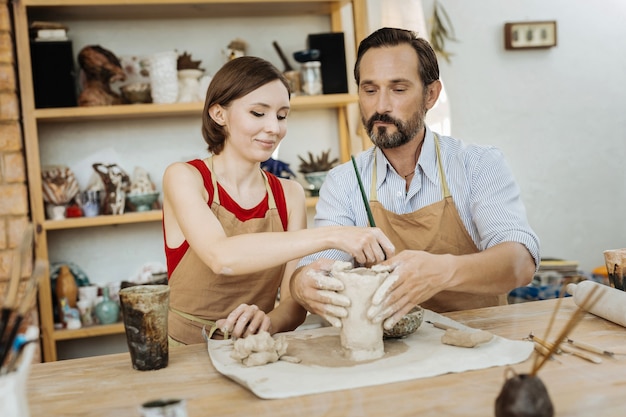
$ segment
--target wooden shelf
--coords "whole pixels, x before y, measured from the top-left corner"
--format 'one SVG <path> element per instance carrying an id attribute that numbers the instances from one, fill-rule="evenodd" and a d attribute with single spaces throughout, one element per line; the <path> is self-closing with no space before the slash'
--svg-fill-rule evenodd
<path id="1" fill-rule="evenodd" d="M 92 227 L 111 226 L 115 225 L 139 223 L 161 221 L 162 219 L 162 210 L 150 210 L 152 211 L 126 213 L 122 215 L 103 215 L 92 217 L 84 217 L 68 218 L 61 220 L 45 220 L 42 227 L 47 231 Z M 307 197 L 305 201 L 306 207 L 315 207 L 319 197 Z"/>
<path id="2" fill-rule="evenodd" d="M 81 129 L 88 131 L 93 121 L 119 121 L 157 119 L 171 119 L 172 124 L 180 122 L 174 118 L 200 117 L 205 103 L 144 104 L 105 106 L 99 107 L 35 108 L 30 49 L 29 25 L 34 21 L 52 21 L 68 25 L 85 26 L 89 32 L 91 22 L 97 28 L 136 23 L 155 31 L 160 31 L 164 21 L 202 18 L 208 20 L 227 18 L 231 20 L 242 17 L 257 18 L 281 17 L 286 24 L 298 19 L 308 21 L 311 16 L 323 16 L 330 23 L 324 30 L 339 32 L 349 30 L 344 26 L 346 10 L 352 15 L 350 25 L 353 34 L 345 38 L 351 43 L 359 41 L 365 37 L 366 7 L 365 0 L 19 0 L 13 2 L 13 17 L 19 79 L 19 87 L 31 213 L 33 223 L 37 225 L 35 255 L 36 259 L 49 260 L 48 237 L 63 230 L 79 230 L 89 232 L 89 228 L 126 225 L 162 221 L 162 210 L 125 214 L 50 220 L 46 219 L 42 191 L 40 143 L 46 137 L 57 139 L 59 127 L 70 129 L 74 132 Z M 74 330 L 55 330 L 53 319 L 53 296 L 48 279 L 40 285 L 38 296 L 42 342 L 42 355 L 45 362 L 57 360 L 56 342 L 124 333 L 123 324 L 92 326 Z M 329 94 L 313 96 L 293 96 L 290 104 L 293 111 L 302 111 L 324 109 L 335 110 L 339 143 L 340 161 L 349 161 L 351 153 L 351 135 L 348 117 L 349 106 L 357 105 L 358 97 L 353 94 Z M 315 208 L 318 197 L 306 197 L 306 207 Z M 263 40 L 271 39 L 271 28 L 263 28 L 260 35 Z M 207 23 L 205 32 L 197 35 L 211 37 L 212 25 Z M 103 127 L 110 130 L 116 128 L 113 124 Z M 356 50 L 356 43 L 345 47 Z M 39 134 L 44 131 L 52 135 Z"/>
<path id="3" fill-rule="evenodd" d="M 44 18 L 52 18 L 56 20 L 87 19 L 110 19 L 121 20 L 140 17 L 143 19 L 150 18 L 181 18 L 199 16 L 209 16 L 218 18 L 231 16 L 254 17 L 277 16 L 318 15 L 328 15 L 332 13 L 337 4 L 349 3 L 349 0 L 313 0 L 303 1 L 281 0 L 87 0 L 22 0 L 23 4 L 31 9 L 31 13 L 39 19 Z"/>
<path id="4" fill-rule="evenodd" d="M 93 337 L 98 336 L 121 334 L 125 332 L 124 326 L 122 322 L 106 325 L 98 325 L 83 327 L 79 329 L 71 330 L 64 329 L 60 330 L 54 330 L 53 337 L 55 341 L 68 340 Z"/>
<path id="5" fill-rule="evenodd" d="M 34 109 L 34 116 L 40 122 L 72 122 L 102 120 L 113 120 L 137 118 L 156 118 L 182 116 L 199 116 L 203 110 L 204 102 L 192 103 L 156 104 L 142 104 L 84 107 Z M 339 108 L 358 101 L 358 96 L 349 94 L 327 94 L 329 95 L 306 96 L 296 96 L 291 99 L 291 110 L 307 110 L 329 108 Z"/>
<path id="6" fill-rule="evenodd" d="M 68 218 L 61 220 L 46 220 L 43 224 L 44 229 L 49 230 L 72 229 L 76 228 L 106 226 L 124 224 L 160 221 L 162 220 L 162 214 L 161 210 L 153 210 L 144 212 L 133 212 L 120 215 L 103 215 L 92 217 L 86 217 Z"/>

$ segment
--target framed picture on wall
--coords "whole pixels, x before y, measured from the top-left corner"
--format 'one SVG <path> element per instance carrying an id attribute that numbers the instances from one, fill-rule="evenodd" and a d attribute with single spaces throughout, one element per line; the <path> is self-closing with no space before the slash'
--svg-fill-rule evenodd
<path id="1" fill-rule="evenodd" d="M 513 22 L 505 23 L 504 29 L 505 49 L 509 50 L 524 49 L 551 48 L 557 45 L 556 21 L 537 21 L 535 22 Z"/>

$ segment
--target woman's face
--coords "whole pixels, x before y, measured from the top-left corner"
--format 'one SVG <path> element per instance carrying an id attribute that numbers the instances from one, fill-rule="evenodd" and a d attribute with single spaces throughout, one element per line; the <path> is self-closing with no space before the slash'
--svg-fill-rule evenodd
<path id="1" fill-rule="evenodd" d="M 276 80 L 262 86 L 246 95 L 233 101 L 229 107 L 224 109 L 225 124 L 228 136 L 225 146 L 233 147 L 243 154 L 260 162 L 267 160 L 276 149 L 280 142 L 286 134 L 287 126 L 286 118 L 289 112 L 289 96 L 288 91 L 281 81 Z"/>

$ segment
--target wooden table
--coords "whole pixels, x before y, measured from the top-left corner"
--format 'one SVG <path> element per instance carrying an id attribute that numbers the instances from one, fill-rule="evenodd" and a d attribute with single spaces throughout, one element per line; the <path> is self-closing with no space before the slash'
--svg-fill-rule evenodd
<path id="1" fill-rule="evenodd" d="M 337 416 L 493 416 L 495 400 L 505 381 L 505 366 L 456 374 L 451 374 L 384 385 L 276 400 L 262 400 L 243 387 L 218 373 L 212 365 L 204 343 L 170 349 L 169 367 L 156 371 L 140 372 L 132 369 L 129 354 L 117 354 L 39 364 L 32 367 L 27 386 L 31 416 L 140 416 L 139 405 L 148 400 L 163 398 L 186 398 L 189 417 L 212 416 L 285 416 L 294 417 Z M 601 365 L 568 355 L 558 355 L 541 368 L 539 375 L 546 386 L 555 407 L 555 416 L 623 416 L 626 409 L 626 355 L 603 356 Z M 543 337 L 557 300 L 548 300 L 445 314 L 451 318 L 470 327 L 488 330 L 500 336 L 518 340 L 527 337 L 530 332 L 539 337 Z M 587 313 L 570 335 L 572 339 L 590 343 L 608 350 L 626 352 L 626 329 Z M 555 337 L 576 309 L 570 297 L 562 301 L 551 335 Z M 517 373 L 529 373 L 533 362 L 533 357 L 513 367 Z"/>

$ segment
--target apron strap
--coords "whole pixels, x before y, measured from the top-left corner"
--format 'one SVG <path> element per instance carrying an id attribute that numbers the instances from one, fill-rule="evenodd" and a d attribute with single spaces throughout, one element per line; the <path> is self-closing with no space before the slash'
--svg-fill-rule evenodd
<path id="1" fill-rule="evenodd" d="M 213 335 L 217 329 L 217 325 L 216 322 L 210 320 L 202 319 L 191 314 L 186 313 L 176 309 L 169 307 L 169 311 L 195 323 L 199 323 L 204 325 L 202 333 L 204 337 L 210 339 Z M 229 337 L 229 332 L 224 332 L 224 340 L 227 340 Z M 210 326 L 210 330 L 207 335 L 205 330 L 206 326 Z"/>
<path id="2" fill-rule="evenodd" d="M 441 155 L 438 135 L 434 132 L 434 139 L 437 155 L 437 159 L 438 167 L 442 183 L 443 198 L 447 198 L 451 195 L 448 186 L 441 161 Z"/>
<path id="3" fill-rule="evenodd" d="M 214 192 L 213 198 L 213 202 L 220 206 L 219 191 L 218 193 L 217 182 L 216 177 L 213 171 L 213 163 L 212 156 L 208 158 L 207 164 L 209 169 L 211 173 L 211 179 Z M 261 170 L 263 177 L 266 190 L 268 194 L 268 203 L 269 209 L 275 209 L 277 208 L 275 200 L 268 180 L 267 175 L 263 170 Z"/>
<path id="4" fill-rule="evenodd" d="M 451 195 L 449 189 L 441 161 L 441 155 L 439 143 L 439 138 L 437 134 L 433 132 L 434 136 L 434 140 L 437 156 L 437 163 L 440 176 L 442 183 L 442 189 L 443 197 L 446 198 Z M 376 152 L 374 149 L 374 163 L 373 167 L 372 180 L 370 192 L 370 201 L 377 201 L 377 190 L 376 186 L 377 180 L 377 165 Z"/>

